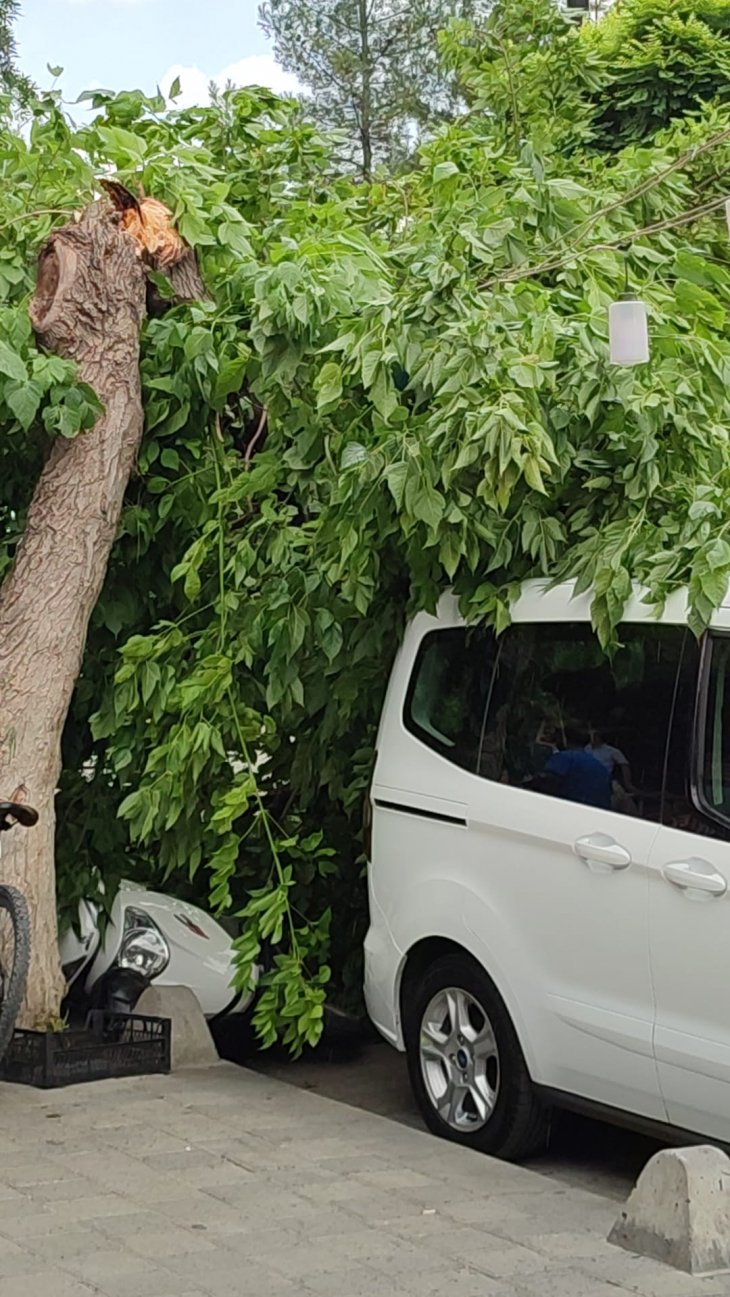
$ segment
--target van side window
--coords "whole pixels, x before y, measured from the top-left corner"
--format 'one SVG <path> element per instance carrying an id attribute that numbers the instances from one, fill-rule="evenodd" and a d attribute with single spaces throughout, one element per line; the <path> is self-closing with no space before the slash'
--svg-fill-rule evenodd
<path id="1" fill-rule="evenodd" d="M 660 821 L 669 725 L 687 630 L 679 626 L 625 625 L 621 630 L 621 646 L 609 660 L 588 623 L 514 625 L 498 640 L 498 655 L 478 752 L 477 773 L 488 779 L 651 820 Z"/>
<path id="2" fill-rule="evenodd" d="M 406 699 L 404 718 L 406 728 L 428 746 L 455 764 L 472 772 L 476 770 L 483 720 L 497 652 L 494 633 L 487 628 L 475 627 L 435 631 L 425 637 L 419 652 Z"/>

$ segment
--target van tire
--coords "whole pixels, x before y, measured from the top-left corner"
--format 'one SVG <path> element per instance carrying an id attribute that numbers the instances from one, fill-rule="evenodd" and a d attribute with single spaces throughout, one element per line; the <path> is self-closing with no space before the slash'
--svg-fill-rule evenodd
<path id="1" fill-rule="evenodd" d="M 427 1127 L 436 1135 L 506 1160 L 521 1160 L 544 1150 L 549 1132 L 549 1111 L 541 1103 L 536 1095 L 512 1021 L 501 997 L 483 968 L 467 954 L 454 953 L 443 956 L 427 969 L 417 982 L 406 988 L 404 999 L 404 1031 L 410 1080 L 413 1093 Z M 499 1069 L 499 1082 L 493 1111 L 485 1124 L 473 1130 L 458 1130 L 442 1119 L 429 1092 L 422 1066 L 420 1051 L 421 1026 L 426 1011 L 439 992 L 453 987 L 466 993 L 489 1019 L 497 1046 Z"/>

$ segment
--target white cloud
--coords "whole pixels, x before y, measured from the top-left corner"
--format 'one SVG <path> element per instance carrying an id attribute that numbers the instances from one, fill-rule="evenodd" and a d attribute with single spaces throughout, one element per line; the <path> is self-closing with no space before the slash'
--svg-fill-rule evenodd
<path id="1" fill-rule="evenodd" d="M 213 77 L 196 66 L 174 65 L 167 70 L 160 81 L 160 89 L 167 96 L 174 80 L 179 77 L 181 85 L 181 93 L 175 101 L 175 106 L 181 108 L 204 105 L 209 102 L 208 86 L 212 79 L 222 89 L 229 80 L 238 86 L 256 85 L 266 87 L 278 92 L 295 92 L 300 88 L 296 77 L 280 68 L 271 54 L 261 54 L 247 57 L 225 67 Z M 117 0 L 121 2 L 135 2 L 135 0 Z"/>

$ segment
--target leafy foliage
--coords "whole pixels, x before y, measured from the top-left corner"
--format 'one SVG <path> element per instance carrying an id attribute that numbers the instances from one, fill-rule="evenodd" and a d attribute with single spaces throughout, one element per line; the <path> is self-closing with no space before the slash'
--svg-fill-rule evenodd
<path id="1" fill-rule="evenodd" d="M 727 102 L 730 91 L 730 3 L 726 0 L 624 0 L 596 27 L 587 24 L 581 35 L 599 56 L 604 72 L 596 102 L 600 139 L 604 147 L 621 148 L 628 143 L 648 140 L 655 132 L 704 103 Z"/>
<path id="2" fill-rule="evenodd" d="M 526 577 L 572 578 L 594 590 L 594 621 L 602 643 L 611 649 L 632 578 L 644 581 L 655 603 L 686 584 L 698 632 L 725 591 L 730 572 L 728 419 L 730 268 L 724 200 L 730 114 L 717 104 L 683 118 L 653 141 L 602 155 L 594 144 L 595 89 L 603 74 L 600 52 L 546 0 L 504 0 L 480 39 L 455 26 L 442 45 L 472 110 L 424 145 L 415 171 L 368 187 L 331 179 L 329 146 L 290 104 L 258 90 L 224 95 L 210 108 L 177 113 L 138 94 L 92 94 L 98 113 L 91 125 L 74 128 L 51 96 L 39 103 L 28 144 L 5 123 L 0 146 L 13 165 L 0 191 L 9 272 L 0 309 L 6 437 L 0 443 L 0 495 L 9 558 L 47 438 L 63 432 L 49 412 L 68 405 L 81 429 L 92 402 L 66 369 L 49 379 L 25 428 L 11 401 L 18 384 L 47 381 L 24 318 L 34 250 L 59 209 L 67 213 L 91 195 L 94 176 L 111 166 L 174 206 L 182 232 L 197 246 L 214 300 L 149 320 L 142 340 L 146 434 L 66 732 L 58 843 L 60 891 L 66 908 L 115 870 L 211 899 L 220 912 L 244 917 L 238 980 L 245 985 L 263 948 L 274 951 L 257 1017 L 264 1041 L 282 1032 L 295 1050 L 318 1037 L 325 994 L 354 995 L 364 914 L 358 822 L 383 692 L 405 618 L 453 584 L 466 615 L 507 625 L 511 593 Z M 623 286 L 623 244 L 651 316 L 652 361 L 641 369 L 619 370 L 608 364 L 607 306 Z"/>

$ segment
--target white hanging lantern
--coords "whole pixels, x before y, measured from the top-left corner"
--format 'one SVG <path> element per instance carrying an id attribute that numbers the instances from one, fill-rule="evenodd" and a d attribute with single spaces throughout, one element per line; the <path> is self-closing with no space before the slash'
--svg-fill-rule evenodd
<path id="1" fill-rule="evenodd" d="M 649 361 L 648 317 L 645 303 L 630 293 L 623 293 L 619 300 L 609 306 L 609 330 L 610 360 L 612 364 L 623 366 L 635 366 Z"/>

